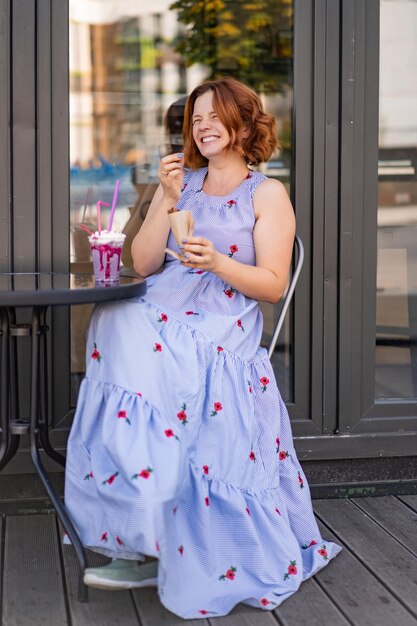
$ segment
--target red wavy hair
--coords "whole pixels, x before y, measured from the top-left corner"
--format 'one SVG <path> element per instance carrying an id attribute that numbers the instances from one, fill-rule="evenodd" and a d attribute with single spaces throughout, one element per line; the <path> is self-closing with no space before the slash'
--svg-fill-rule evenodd
<path id="1" fill-rule="evenodd" d="M 211 89 L 213 93 L 213 108 L 230 136 L 229 146 L 240 152 L 248 164 L 256 165 L 269 159 L 278 146 L 275 118 L 264 111 L 262 103 L 258 95 L 251 89 L 239 81 L 231 77 L 223 77 L 218 79 L 205 81 L 194 89 L 188 98 L 184 114 L 183 136 L 184 142 L 184 164 L 193 170 L 207 165 L 207 159 L 201 155 L 194 140 L 192 132 L 192 118 L 196 99 Z M 243 129 L 247 129 L 247 135 L 240 139 L 240 133 Z"/>

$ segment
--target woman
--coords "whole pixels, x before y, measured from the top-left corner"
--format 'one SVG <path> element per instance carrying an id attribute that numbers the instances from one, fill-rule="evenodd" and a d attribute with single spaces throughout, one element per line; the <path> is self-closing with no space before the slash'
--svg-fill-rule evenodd
<path id="1" fill-rule="evenodd" d="M 257 94 L 232 78 L 203 82 L 188 98 L 184 122 L 184 153 L 163 157 L 158 171 L 160 182 L 145 221 L 131 247 L 136 271 L 143 276 L 150 276 L 145 298 L 98 307 L 89 328 L 87 375 L 81 386 L 76 417 L 70 437 L 66 478 L 66 503 L 85 545 L 116 559 L 106 567 L 86 570 L 85 583 L 103 588 L 131 588 L 157 583 L 162 604 L 184 618 L 225 615 L 239 602 L 272 610 L 339 552 L 339 546 L 322 540 L 313 515 L 307 483 L 294 451 L 287 411 L 279 393 L 265 349 L 259 347 L 263 323 L 257 301 L 278 302 L 287 283 L 295 230 L 294 214 L 283 184 L 247 167 L 268 160 L 276 146 L 274 118 L 264 112 Z M 165 247 L 176 248 L 166 212 L 172 207 L 191 210 L 196 223 L 194 236 L 183 242 L 181 260 L 166 258 Z M 136 564 L 146 555 L 156 557 L 158 562 Z"/>

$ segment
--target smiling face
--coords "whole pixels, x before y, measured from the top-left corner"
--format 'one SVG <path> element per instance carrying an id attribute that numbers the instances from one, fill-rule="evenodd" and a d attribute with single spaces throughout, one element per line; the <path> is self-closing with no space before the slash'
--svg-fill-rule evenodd
<path id="1" fill-rule="evenodd" d="M 196 99 L 193 112 L 192 121 L 192 130 L 194 140 L 201 154 L 208 159 L 224 154 L 228 150 L 230 143 L 230 137 L 225 127 L 214 110 L 213 101 L 213 90 L 208 90 Z"/>

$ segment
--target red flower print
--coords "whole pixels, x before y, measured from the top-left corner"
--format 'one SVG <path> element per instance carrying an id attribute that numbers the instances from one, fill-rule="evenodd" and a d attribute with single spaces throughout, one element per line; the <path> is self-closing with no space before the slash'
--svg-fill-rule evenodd
<path id="1" fill-rule="evenodd" d="M 281 516 L 281 514 L 277 506 L 275 509 L 275 510 L 277 514 Z"/>
<path id="2" fill-rule="evenodd" d="M 203 473 L 206 475 L 210 474 L 209 473 L 209 467 L 208 465 L 204 465 L 202 469 L 203 469 Z"/>
<path id="3" fill-rule="evenodd" d="M 149 467 L 147 468 L 142 470 L 138 473 L 133 475 L 132 478 L 132 479 L 136 479 L 139 477 L 146 479 L 148 479 L 153 471 L 153 469 Z"/>
<path id="4" fill-rule="evenodd" d="M 261 598 L 259 601 L 260 604 L 265 607 L 272 605 L 272 606 L 276 606 L 278 605 L 274 602 L 270 601 L 266 598 Z"/>
<path id="5" fill-rule="evenodd" d="M 304 549 L 307 549 L 312 546 L 317 545 L 317 541 L 313 539 L 314 540 L 311 540 L 309 544 L 305 544 L 301 546 L 303 550 Z"/>
<path id="6" fill-rule="evenodd" d="M 208 506 L 210 505 L 209 498 L 210 497 L 205 497 L 205 505 Z"/>
<path id="7" fill-rule="evenodd" d="M 247 507 L 246 506 L 246 511 L 249 516 L 251 515 L 250 512 L 249 508 Z"/>
<path id="8" fill-rule="evenodd" d="M 124 544 L 125 543 L 121 540 L 119 536 L 116 536 L 116 541 L 118 545 L 123 546 Z"/>
<path id="9" fill-rule="evenodd" d="M 260 381 L 263 387 L 262 388 L 262 392 L 265 392 L 270 381 L 269 380 L 266 376 L 262 376 L 264 377 L 260 378 Z"/>
<path id="10" fill-rule="evenodd" d="M 246 175 L 245 180 L 250 179 L 252 176 L 251 172 L 248 172 L 247 177 Z"/>
<path id="11" fill-rule="evenodd" d="M 236 291 L 234 288 L 230 287 L 224 290 L 223 290 L 225 294 L 228 298 L 232 298 L 233 296 Z"/>
<path id="12" fill-rule="evenodd" d="M 125 419 L 126 423 L 130 425 L 131 423 L 127 416 L 126 410 L 120 410 L 117 415 L 117 418 L 120 419 Z"/>
<path id="13" fill-rule="evenodd" d="M 231 208 L 236 205 L 236 201 L 232 199 L 230 200 L 228 200 L 226 204 L 228 208 Z"/>
<path id="14" fill-rule="evenodd" d="M 237 326 L 244 332 L 245 332 L 245 330 L 242 324 L 242 321 L 239 319 L 237 322 Z"/>
<path id="15" fill-rule="evenodd" d="M 251 383 L 248 379 L 247 381 L 249 393 L 252 393 L 252 388 Z"/>
<path id="16" fill-rule="evenodd" d="M 93 472 L 91 471 L 84 476 L 84 480 L 91 480 L 89 479 L 93 478 Z"/>
<path id="17" fill-rule="evenodd" d="M 156 352 L 162 352 L 162 348 L 161 344 L 157 343 L 155 343 L 154 350 Z"/>
<path id="18" fill-rule="evenodd" d="M 328 553 L 326 549 L 326 546 L 323 544 L 321 549 L 320 549 L 317 551 L 320 556 L 322 556 L 324 560 L 328 560 Z"/>
<path id="19" fill-rule="evenodd" d="M 136 395 L 140 397 L 142 397 L 142 393 L 138 392 L 136 392 Z"/>
<path id="20" fill-rule="evenodd" d="M 209 612 L 206 610 L 199 610 L 198 612 L 202 615 L 207 615 Z"/>
<path id="21" fill-rule="evenodd" d="M 157 321 L 160 322 L 166 322 L 168 321 L 168 317 L 165 313 L 161 313 L 160 316 Z"/>
<path id="22" fill-rule="evenodd" d="M 296 561 L 294 560 L 295 561 L 290 561 L 290 566 L 289 564 L 287 572 L 284 576 L 284 580 L 286 580 L 288 579 L 290 575 L 296 575 L 297 573 Z"/>
<path id="23" fill-rule="evenodd" d="M 277 454 L 279 452 L 280 444 L 280 439 L 278 436 L 276 439 L 276 450 Z"/>
<path id="24" fill-rule="evenodd" d="M 181 189 L 181 192 L 185 190 L 187 188 L 187 184 L 189 183 L 184 183 Z"/>
<path id="25" fill-rule="evenodd" d="M 290 457 L 290 453 L 289 455 L 288 451 L 280 451 L 279 454 L 279 460 L 284 460 L 289 457 Z"/>
<path id="26" fill-rule="evenodd" d="M 187 311 L 184 313 L 188 316 L 196 316 L 200 314 L 197 312 L 191 311 Z"/>
<path id="27" fill-rule="evenodd" d="M 179 438 L 174 432 L 172 429 L 166 429 L 164 432 L 166 437 L 169 438 L 173 437 L 177 440 L 179 440 Z"/>
<path id="28" fill-rule="evenodd" d="M 255 461 L 256 459 L 255 453 L 252 451 L 251 450 L 249 457 L 249 458 L 251 461 Z"/>
<path id="29" fill-rule="evenodd" d="M 184 402 L 181 408 L 182 409 L 178 414 L 177 412 L 177 417 L 182 423 L 184 425 L 188 423 L 186 411 L 186 405 Z"/>
<path id="30" fill-rule="evenodd" d="M 110 476 L 110 477 L 103 481 L 102 482 L 103 486 L 105 484 L 107 484 L 111 485 L 114 481 L 116 477 L 117 477 L 119 473 L 117 472 L 116 472 Z"/>
<path id="31" fill-rule="evenodd" d="M 100 362 L 102 358 L 98 349 L 96 343 L 94 343 L 94 349 L 91 355 L 91 357 L 92 359 L 98 361 L 96 362 Z"/>
<path id="32" fill-rule="evenodd" d="M 304 483 L 300 473 L 300 471 L 298 471 L 298 480 L 300 488 L 303 489 L 304 487 Z"/>
<path id="33" fill-rule="evenodd" d="M 217 401 L 218 402 L 214 402 L 214 409 L 211 413 L 211 417 L 212 416 L 218 415 L 216 414 L 222 410 L 222 408 L 223 408 L 221 403 Z"/>
<path id="34" fill-rule="evenodd" d="M 181 544 L 178 548 L 178 550 L 182 557 L 184 549 L 182 545 Z"/>
<path id="35" fill-rule="evenodd" d="M 108 540 L 108 533 L 106 532 L 105 531 L 102 535 L 100 540 L 103 542 L 107 542 Z"/>
<path id="36" fill-rule="evenodd" d="M 234 244 L 229 247 L 230 253 L 229 251 L 228 255 L 231 259 L 235 253 L 239 250 L 237 245 L 235 244 Z"/>
<path id="37" fill-rule="evenodd" d="M 234 580 L 236 574 L 237 568 L 233 566 L 231 566 L 226 572 L 226 573 L 220 576 L 219 579 L 220 580 L 226 580 L 226 579 L 230 580 Z"/>
<path id="38" fill-rule="evenodd" d="M 217 352 L 219 353 L 225 350 L 224 349 L 224 348 L 220 346 L 217 346 Z"/>

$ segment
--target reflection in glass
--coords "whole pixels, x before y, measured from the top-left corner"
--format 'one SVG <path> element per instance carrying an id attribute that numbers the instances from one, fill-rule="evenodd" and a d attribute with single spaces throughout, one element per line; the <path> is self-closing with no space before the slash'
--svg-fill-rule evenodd
<path id="1" fill-rule="evenodd" d="M 177 146 L 181 144 L 181 127 L 166 135 L 165 118 L 168 107 L 188 93 L 205 78 L 221 75 L 233 75 L 253 87 L 262 97 L 267 110 L 276 116 L 282 151 L 261 168 L 267 175 L 279 178 L 290 187 L 291 140 L 293 0 L 261 0 L 252 4 L 234 0 L 210 2 L 206 0 L 158 0 L 157 4 L 125 0 L 70 0 L 70 68 L 71 258 L 73 271 L 91 271 L 90 252 L 86 233 L 79 227 L 80 221 L 94 231 L 97 225 L 95 206 L 98 199 L 111 204 L 115 180 L 121 180 L 119 203 L 113 226 L 127 234 L 123 255 L 124 266 L 131 266 L 129 242 L 142 224 L 158 182 L 156 175 L 160 157 L 168 151 L 170 143 Z M 72 313 L 72 373 L 81 376 L 84 370 L 84 328 L 90 312 L 80 310 Z M 290 330 L 287 322 L 278 345 L 274 362 L 284 398 L 290 400 Z M 265 342 L 271 336 L 277 312 L 272 305 L 261 305 L 265 315 Z M 102 208 L 104 226 L 108 215 Z"/>
<path id="2" fill-rule="evenodd" d="M 378 236 L 376 348 L 376 398 L 417 398 L 417 72 L 417 3 L 410 0 L 381 0 L 380 27 L 380 94 L 379 139 Z"/>

